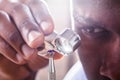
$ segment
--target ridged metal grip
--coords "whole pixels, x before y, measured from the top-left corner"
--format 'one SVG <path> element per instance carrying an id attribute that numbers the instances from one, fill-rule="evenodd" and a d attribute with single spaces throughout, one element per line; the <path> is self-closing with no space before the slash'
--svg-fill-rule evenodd
<path id="1" fill-rule="evenodd" d="M 79 47 L 80 43 L 80 39 L 79 35 L 70 29 L 66 28 L 68 29 L 66 29 L 56 38 L 54 43 L 56 46 L 57 50 L 61 51 L 62 53 L 60 54 L 67 55 L 71 54 Z"/>

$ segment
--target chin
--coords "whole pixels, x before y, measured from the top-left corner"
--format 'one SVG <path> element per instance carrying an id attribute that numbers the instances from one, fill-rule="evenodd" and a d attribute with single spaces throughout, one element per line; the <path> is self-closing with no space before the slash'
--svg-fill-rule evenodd
<path id="1" fill-rule="evenodd" d="M 110 77 L 102 76 L 102 79 L 99 80 L 113 80 L 109 78 Z"/>

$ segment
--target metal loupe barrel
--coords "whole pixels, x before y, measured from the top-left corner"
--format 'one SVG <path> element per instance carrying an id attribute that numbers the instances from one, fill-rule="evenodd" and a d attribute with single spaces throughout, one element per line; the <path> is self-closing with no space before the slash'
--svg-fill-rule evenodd
<path id="1" fill-rule="evenodd" d="M 48 51 L 46 50 L 53 50 L 63 55 L 70 55 L 71 54 L 79 47 L 80 43 L 80 39 L 79 35 L 70 29 L 68 28 L 67 27 L 64 31 L 59 34 L 58 34 L 55 32 L 54 32 L 50 35 L 46 37 L 45 38 L 45 42 L 46 40 L 45 44 L 45 48 L 42 53 L 41 51 L 39 54 L 42 54 L 40 53 L 44 54 L 44 53 Z"/>
<path id="2" fill-rule="evenodd" d="M 61 54 L 66 55 L 72 54 L 79 46 L 80 44 L 80 39 L 79 35 L 70 29 L 66 29 L 54 40 L 54 44 L 55 44 L 57 50 L 61 52 Z"/>

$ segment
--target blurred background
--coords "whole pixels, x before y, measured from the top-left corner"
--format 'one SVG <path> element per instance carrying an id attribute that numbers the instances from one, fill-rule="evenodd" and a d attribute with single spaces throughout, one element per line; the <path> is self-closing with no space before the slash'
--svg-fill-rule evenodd
<path id="1" fill-rule="evenodd" d="M 71 27 L 70 14 L 70 0 L 44 0 L 46 1 L 52 15 L 55 25 L 55 29 L 58 33 L 62 31 L 63 29 L 67 27 Z M 76 54 L 73 55 L 67 56 L 66 56 L 59 60 L 57 60 L 55 61 L 56 73 L 56 77 L 57 79 L 55 80 L 63 80 L 63 79 L 65 75 L 72 66 L 77 60 Z M 40 70 L 39 70 L 38 74 L 36 78 L 36 80 L 48 80 L 48 67 L 47 67 L 45 68 L 44 68 Z"/>

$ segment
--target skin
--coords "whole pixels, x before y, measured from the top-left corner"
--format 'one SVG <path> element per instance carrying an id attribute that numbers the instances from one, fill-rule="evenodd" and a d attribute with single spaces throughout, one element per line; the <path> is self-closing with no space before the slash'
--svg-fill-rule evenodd
<path id="1" fill-rule="evenodd" d="M 80 35 L 81 39 L 81 45 L 78 50 L 79 56 L 84 68 L 85 72 L 87 76 L 88 80 L 120 80 L 120 40 L 120 12 L 119 14 L 120 6 L 120 1 L 118 0 L 74 0 L 73 3 L 73 15 L 75 24 L 75 28 L 76 32 Z"/>
<path id="2" fill-rule="evenodd" d="M 41 47 L 44 42 L 44 37 L 49 34 L 53 32 L 54 26 L 53 21 L 47 9 L 45 3 L 40 0 L 18 0 L 14 3 L 10 0 L 0 0 L 0 64 L 0 79 L 3 80 L 34 80 L 35 73 L 36 73 L 38 69 L 40 69 L 48 64 L 48 59 L 44 58 L 46 57 L 41 57 L 37 55 L 38 50 L 36 48 Z M 120 66 L 119 61 L 120 63 L 120 55 L 119 51 L 120 39 L 120 17 L 119 12 L 120 8 L 119 4 L 120 4 L 119 0 L 74 0 L 73 9 L 74 10 L 73 15 L 75 24 L 75 28 L 76 32 L 80 35 L 81 39 L 81 45 L 78 50 L 79 56 L 82 63 L 87 76 L 88 80 L 120 80 L 120 72 L 119 70 Z M 60 56 L 56 56 L 55 58 L 60 58 Z M 80 1 L 78 2 L 75 1 Z"/>
<path id="3" fill-rule="evenodd" d="M 47 34 L 48 35 L 53 32 L 54 28 L 54 26 L 52 18 L 44 2 L 40 0 L 14 0 L 15 2 L 12 0 L 0 0 L 0 80 L 34 80 L 35 75 L 38 70 L 44 67 L 48 64 L 48 59 L 45 57 L 38 56 L 37 53 L 41 50 L 40 48 L 43 47 L 44 42 L 44 38 Z M 55 58 L 56 59 L 57 59 L 61 57 L 61 55 L 57 55 L 56 53 Z M 39 50 L 38 49 L 39 46 Z"/>

